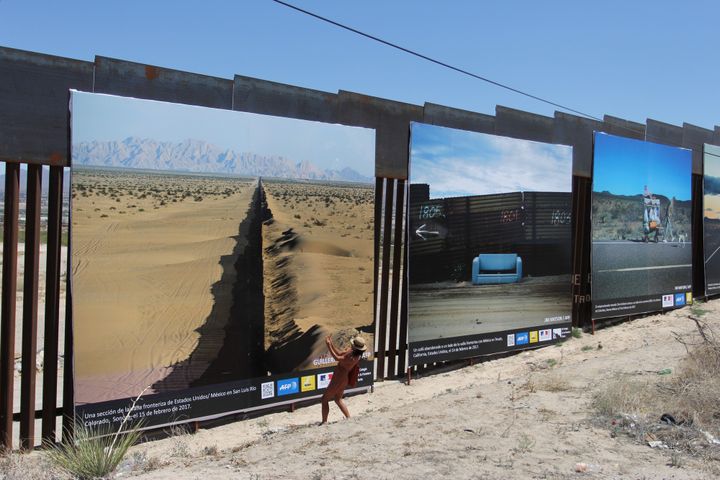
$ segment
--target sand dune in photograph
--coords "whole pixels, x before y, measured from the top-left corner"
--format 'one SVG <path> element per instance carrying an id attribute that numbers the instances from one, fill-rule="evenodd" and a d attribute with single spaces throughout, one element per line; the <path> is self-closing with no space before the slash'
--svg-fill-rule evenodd
<path id="1" fill-rule="evenodd" d="M 76 393 L 78 404 L 133 396 L 169 374 L 173 365 L 186 360 L 193 351 L 193 364 L 187 370 L 188 383 L 202 374 L 222 346 L 225 326 L 232 303 L 233 265 L 233 251 L 238 247 L 238 227 L 245 217 L 255 188 L 249 180 L 124 172 L 105 175 L 100 171 L 76 169 L 73 180 L 73 277 L 77 388 Z M 201 325 L 205 352 L 197 353 Z"/>
<path id="2" fill-rule="evenodd" d="M 358 331 L 362 333 L 369 346 L 373 346 L 373 245 L 374 191 L 371 185 L 320 184 L 265 181 L 263 185 L 272 218 L 263 227 L 266 332 L 265 345 L 269 367 L 276 371 L 301 370 L 327 366 L 328 354 L 323 339 L 331 333 L 341 346 Z"/>

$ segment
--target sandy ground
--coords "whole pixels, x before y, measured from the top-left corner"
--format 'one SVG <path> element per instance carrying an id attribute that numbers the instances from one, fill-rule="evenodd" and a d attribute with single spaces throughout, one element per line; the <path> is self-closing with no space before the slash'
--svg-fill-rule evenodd
<path id="1" fill-rule="evenodd" d="M 186 360 L 197 347 L 200 335 L 198 328 L 203 325 L 203 340 L 215 332 L 217 351 L 221 347 L 231 304 L 233 250 L 243 239 L 238 236 L 239 225 L 246 215 L 254 189 L 248 181 L 173 176 L 115 175 L 75 172 L 73 179 L 73 265 L 76 401 L 82 403 L 129 397 L 170 374 L 174 365 Z M 192 370 L 186 375 L 189 381 L 202 374 L 217 352 L 207 348 L 203 359 L 194 355 Z"/>
<path id="2" fill-rule="evenodd" d="M 147 479 L 173 479 L 223 478 L 255 480 L 281 478 L 314 479 L 370 479 L 461 478 L 505 479 L 511 478 L 556 479 L 584 478 L 603 479 L 691 479 L 718 478 L 694 459 L 684 456 L 681 468 L 670 467 L 669 450 L 652 449 L 622 435 L 612 438 L 609 429 L 595 423 L 589 405 L 593 394 L 618 377 L 655 379 L 662 368 L 674 369 L 686 351 L 670 333 L 693 334 L 695 327 L 687 318 L 688 308 L 663 315 L 652 316 L 602 330 L 562 344 L 416 379 L 409 386 L 392 380 L 377 384 L 374 393 L 356 396 L 346 400 L 354 417 L 345 421 L 333 404 L 328 426 L 317 426 L 321 408 L 316 405 L 285 413 L 278 413 L 135 446 L 120 471 L 123 477 L 132 476 Z M 702 307 L 711 311 L 704 317 L 720 325 L 720 300 Z M 588 464 L 587 473 L 575 473 L 575 465 L 580 462 Z"/>
<path id="3" fill-rule="evenodd" d="M 36 354 L 36 409 L 42 408 L 42 401 L 43 389 L 42 373 L 45 363 L 44 353 L 45 307 L 45 295 L 47 244 L 40 244 L 39 278 L 38 285 L 38 326 Z M 19 412 L 21 396 L 21 370 L 23 306 L 24 293 L 23 289 L 24 263 L 24 243 L 19 243 L 18 248 L 18 259 L 17 263 L 18 277 L 16 300 L 15 363 L 14 388 L 14 410 Z M 64 343 L 66 275 L 67 269 L 67 247 L 61 247 L 61 274 L 59 311 L 58 378 L 57 406 L 62 406 L 62 395 Z M 38 419 L 35 426 L 36 442 L 40 442 L 40 429 L 41 423 Z M 16 423 L 14 430 L 14 445 L 19 444 L 19 428 Z M 3 247 L 0 243 L 0 273 L 2 270 L 2 251 Z"/>
<path id="4" fill-rule="evenodd" d="M 549 327 L 554 324 L 569 322 L 561 317 L 570 314 L 570 275 L 565 275 L 526 278 L 520 283 L 493 285 L 473 285 L 469 282 L 441 282 L 410 285 L 409 342 L 418 342 L 426 340 L 472 335 L 545 325 Z"/>
<path id="5" fill-rule="evenodd" d="M 325 366 L 312 361 L 328 356 L 323 338 L 328 334 L 334 335 L 336 342 L 342 344 L 359 330 L 371 347 L 373 339 L 373 225 L 374 211 L 372 186 L 360 187 L 294 183 L 264 182 L 268 207 L 273 214 L 273 221 L 263 227 L 266 333 L 265 344 L 278 371 L 310 369 Z M 304 351 L 301 361 L 285 365 L 285 357 L 294 357 Z"/>

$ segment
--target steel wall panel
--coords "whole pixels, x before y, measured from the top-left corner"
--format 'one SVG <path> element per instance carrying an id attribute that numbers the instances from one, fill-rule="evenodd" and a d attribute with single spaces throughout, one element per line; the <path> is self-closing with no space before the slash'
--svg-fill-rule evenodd
<path id="1" fill-rule="evenodd" d="M 651 119 L 647 119 L 645 136 L 645 140 L 650 142 L 659 143 L 672 146 L 683 146 L 683 128 L 681 127 L 658 121 Z"/>
<path id="2" fill-rule="evenodd" d="M 493 116 L 444 106 L 431 103 L 425 103 L 423 110 L 423 122 L 429 124 L 471 131 L 491 134 L 495 133 L 495 117 Z"/>
<path id="3" fill-rule="evenodd" d="M 233 85 L 233 109 L 241 111 L 331 123 L 337 123 L 335 112 L 336 94 L 243 76 L 235 75 Z"/>
<path id="4" fill-rule="evenodd" d="M 513 109 L 501 106 L 496 107 L 495 133 L 499 135 L 528 140 L 544 142 L 553 142 L 554 118 Z"/>
<path id="5" fill-rule="evenodd" d="M 86 90 L 92 89 L 93 63 L 0 47 L 0 160 L 49 165 L 66 165 L 68 148 L 68 90 L 72 88 Z"/>
<path id="6" fill-rule="evenodd" d="M 693 166 L 693 174 L 703 175 L 703 145 L 706 143 L 713 144 L 713 131 L 687 123 L 683 123 L 683 128 L 682 146 L 692 150 Z"/>
<path id="7" fill-rule="evenodd" d="M 646 128 L 644 124 L 639 123 L 608 115 L 604 115 L 604 119 L 602 131 L 610 134 L 643 140 L 645 139 L 645 132 Z"/>
<path id="8" fill-rule="evenodd" d="M 105 57 L 95 56 L 95 73 L 94 92 L 193 105 L 225 109 L 232 109 L 233 81 L 225 79 L 121 60 Z"/>
<path id="9" fill-rule="evenodd" d="M 573 146 L 573 175 L 591 178 L 592 174 L 593 144 L 593 131 L 597 131 L 602 130 L 603 123 L 597 121 L 561 112 L 555 112 L 555 118 L 553 136 L 553 143 L 563 144 Z"/>
<path id="10" fill-rule="evenodd" d="M 340 123 L 368 127 L 376 129 L 376 177 L 406 179 L 408 174 L 409 142 L 409 125 L 411 121 L 423 121 L 423 110 L 420 106 L 377 98 L 341 90 L 338 94 L 338 119 Z"/>

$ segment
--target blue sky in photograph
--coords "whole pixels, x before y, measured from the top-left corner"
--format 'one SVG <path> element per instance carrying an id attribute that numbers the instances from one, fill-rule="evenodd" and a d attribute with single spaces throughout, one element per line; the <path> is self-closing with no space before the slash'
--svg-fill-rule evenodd
<path id="1" fill-rule="evenodd" d="M 406 0 L 367 0 L 360 2 L 320 2 L 316 0 L 291 0 L 296 5 L 464 69 L 600 117 L 606 114 L 644 123 L 647 117 L 677 125 L 686 122 L 711 129 L 718 124 L 720 63 L 714 59 L 720 3 L 715 0 L 664 1 L 650 0 L 609 0 L 596 4 L 567 0 L 548 2 L 508 0 L 502 2 Z M 122 0 L 59 2 L 55 0 L 1 0 L 0 5 L 0 45 L 89 61 L 99 55 L 231 79 L 236 74 L 331 92 L 346 90 L 421 105 L 428 102 L 490 114 L 500 105 L 552 116 L 556 108 L 434 65 L 324 23 L 267 0 L 170 1 Z"/>
<path id="2" fill-rule="evenodd" d="M 368 177 L 374 177 L 375 143 L 375 131 L 370 129 L 241 112 L 97 94 L 74 92 L 72 98 L 72 140 L 74 144 L 90 141 L 121 141 L 129 136 L 165 142 L 181 142 L 188 139 L 205 141 L 223 149 L 231 149 L 238 153 L 250 152 L 268 156 L 283 156 L 294 162 L 309 161 L 322 168 L 340 170 L 347 166 Z"/>
<path id="3" fill-rule="evenodd" d="M 571 192 L 572 182 L 572 147 L 555 145 L 417 123 L 411 124 L 410 182 L 415 184 L 426 183 L 430 185 L 430 198 L 439 198 L 524 191 Z"/>
<path id="4" fill-rule="evenodd" d="M 690 150 L 605 134 L 596 134 L 595 138 L 593 191 L 600 192 L 607 191 L 616 195 L 635 195 L 642 194 L 646 185 L 652 193 L 680 200 L 691 200 L 691 190 L 692 160 Z"/>
<path id="5" fill-rule="evenodd" d="M 704 144 L 704 174 L 707 176 L 720 177 L 720 147 L 714 145 Z"/>

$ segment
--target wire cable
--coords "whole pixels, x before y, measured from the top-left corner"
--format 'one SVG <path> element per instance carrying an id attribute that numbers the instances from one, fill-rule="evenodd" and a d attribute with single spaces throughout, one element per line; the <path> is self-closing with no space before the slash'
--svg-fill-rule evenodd
<path id="1" fill-rule="evenodd" d="M 272 0 L 274 2 L 338 27 L 411 55 L 468 76 L 507 90 L 524 96 L 582 116 L 602 122 L 603 120 L 597 117 L 558 103 L 521 90 L 502 83 L 449 64 L 407 48 L 388 41 L 364 32 L 301 8 L 281 0 Z"/>
<path id="2" fill-rule="evenodd" d="M 299 7 L 282 0 L 272 0 L 273 2 L 332 25 L 408 54 L 443 67 L 515 93 L 578 115 L 593 120 L 603 123 L 608 123 L 614 127 L 634 134 L 643 133 L 645 140 L 654 139 L 664 144 L 663 139 L 647 134 L 647 128 L 645 124 L 642 131 L 619 124 L 608 122 L 601 118 L 530 93 L 449 64 L 418 52 L 367 33 Z M 678 147 L 695 151 L 693 147 Z M 714 156 L 718 155 L 707 152 L 699 151 Z"/>

